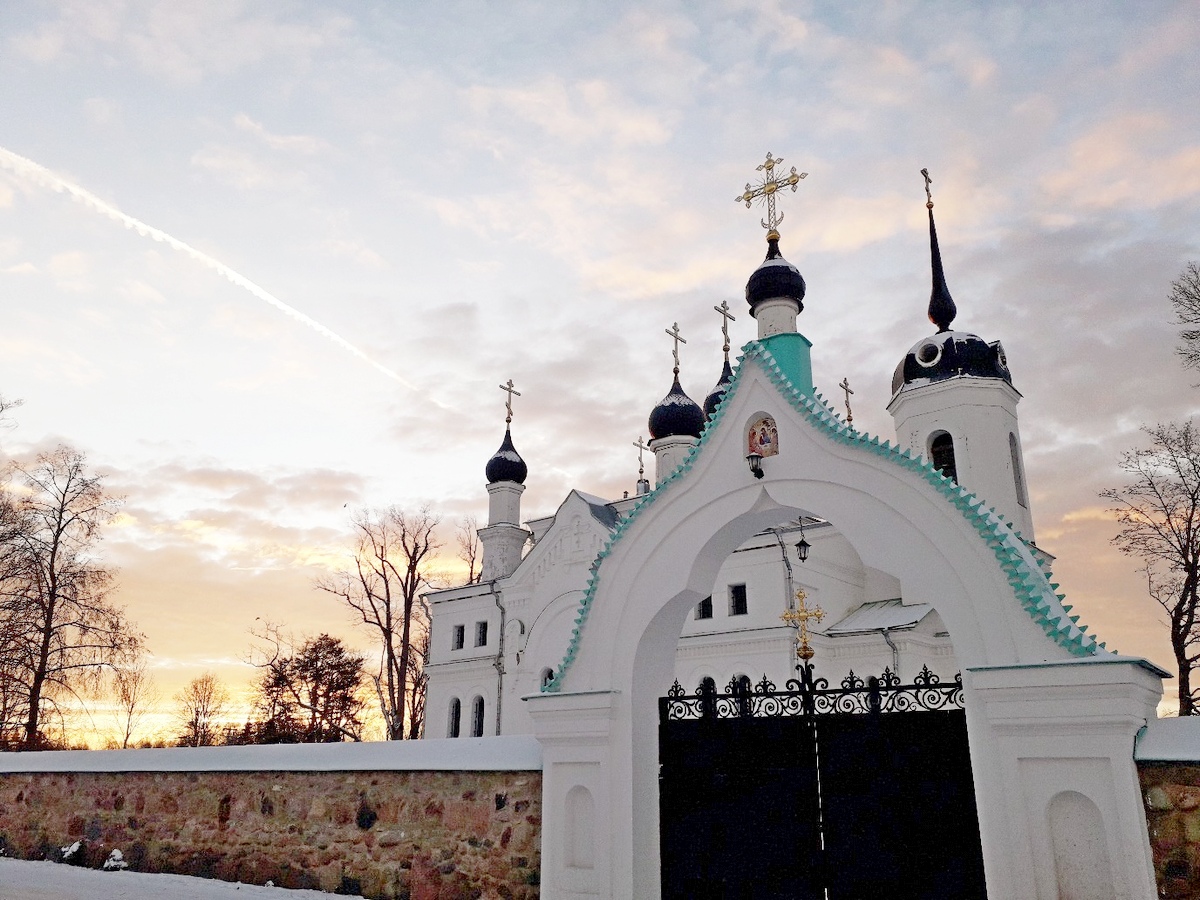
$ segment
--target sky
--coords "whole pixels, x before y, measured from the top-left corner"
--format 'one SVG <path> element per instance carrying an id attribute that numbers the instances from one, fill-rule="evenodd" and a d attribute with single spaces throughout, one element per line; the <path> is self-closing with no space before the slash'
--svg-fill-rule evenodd
<path id="1" fill-rule="evenodd" d="M 175 2 L 151 0 L 8 1 L 0 11 L 0 395 L 24 401 L 0 436 L 0 454 L 20 460 L 63 441 L 81 450 L 124 505 L 102 542 L 103 561 L 120 569 L 117 599 L 146 635 L 163 697 L 207 669 L 238 687 L 247 683 L 250 630 L 265 621 L 368 643 L 313 579 L 346 562 L 349 516 L 360 507 L 430 507 L 446 524 L 443 576 L 457 577 L 452 524 L 466 514 L 486 519 L 483 467 L 504 433 L 504 380 L 516 382 L 514 441 L 530 468 L 523 514 L 549 515 L 571 487 L 615 499 L 634 487 L 647 414 L 671 385 L 671 323 L 680 324 L 683 388 L 700 401 L 720 374 L 720 301 L 735 309 L 734 346 L 756 336 L 742 293 L 765 250 L 759 211 L 734 202 L 769 151 L 809 175 L 782 203 L 781 248 L 809 283 L 800 329 L 812 340 L 816 386 L 835 400 L 843 376 L 853 385 L 855 426 L 888 437 L 891 370 L 928 333 L 929 261 L 922 168 L 929 168 L 947 280 L 960 312 L 954 327 L 1003 341 L 1014 377 L 1038 543 L 1058 558 L 1054 576 L 1088 627 L 1112 648 L 1170 664 L 1165 625 L 1132 561 L 1109 546 L 1116 529 L 1098 491 L 1121 483 L 1120 453 L 1145 442 L 1141 426 L 1195 415 L 1200 389 L 1178 364 L 1168 285 L 1200 250 L 1200 11 L 1194 3 L 1088 4 L 522 3 Z"/>

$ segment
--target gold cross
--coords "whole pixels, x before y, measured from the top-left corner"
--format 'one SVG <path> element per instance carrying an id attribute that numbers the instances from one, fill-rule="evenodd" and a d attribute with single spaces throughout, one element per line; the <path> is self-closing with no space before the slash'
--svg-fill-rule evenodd
<path id="1" fill-rule="evenodd" d="M 811 619 L 818 623 L 822 620 L 825 614 L 823 610 L 817 605 L 810 609 L 805 605 L 806 592 L 802 589 L 796 591 L 797 607 L 786 611 L 781 617 L 782 621 L 791 626 L 798 629 L 798 642 L 797 655 L 806 662 L 812 658 L 814 653 L 809 643 L 810 632 L 808 623 Z"/>
<path id="2" fill-rule="evenodd" d="M 778 240 L 779 236 L 777 229 L 784 217 L 783 213 L 776 214 L 775 195 L 782 188 L 789 187 L 795 192 L 799 181 L 807 177 L 807 173 L 797 173 L 796 167 L 792 166 L 789 174 L 780 179 L 775 173 L 775 167 L 782 162 L 782 158 L 775 159 L 769 151 L 764 163 L 755 170 L 765 173 L 760 183 L 755 186 L 747 182 L 745 191 L 734 200 L 738 202 L 744 202 L 747 208 L 751 207 L 753 201 L 765 201 L 767 208 L 767 218 L 762 221 L 763 228 L 768 229 L 767 240 Z"/>
<path id="3" fill-rule="evenodd" d="M 638 439 L 633 445 L 639 449 L 639 481 L 644 477 L 643 451 L 648 450 L 648 446 L 643 441 L 643 439 L 640 435 Z"/>
<path id="4" fill-rule="evenodd" d="M 499 386 L 501 390 L 505 391 L 508 395 L 506 399 L 506 424 L 511 424 L 513 412 L 512 405 L 512 400 L 513 396 L 521 396 L 521 393 L 515 390 L 513 381 L 509 379 L 506 385 L 503 384 Z"/>
<path id="5" fill-rule="evenodd" d="M 674 374 L 678 376 L 680 363 L 679 354 L 679 344 L 688 342 L 681 337 L 677 322 L 674 322 L 672 329 L 665 329 L 665 333 L 673 338 L 674 342 L 673 350 L 674 366 Z"/>
<path id="6" fill-rule="evenodd" d="M 848 381 L 848 377 L 844 377 L 842 381 L 838 386 L 845 392 L 845 403 L 847 414 L 846 420 L 848 424 L 852 424 L 853 420 L 852 412 L 849 398 L 854 392 L 851 388 Z"/>
<path id="7" fill-rule="evenodd" d="M 730 348 L 728 326 L 729 322 L 735 320 L 735 316 L 730 313 L 727 302 L 723 300 L 719 306 L 714 306 L 714 310 L 718 312 L 723 318 L 722 326 L 723 338 L 724 338 L 723 351 L 725 355 L 725 361 L 728 362 L 728 355 Z"/>
<path id="8" fill-rule="evenodd" d="M 934 205 L 931 197 L 930 186 L 932 180 L 927 169 L 923 167 L 921 173 L 925 181 L 925 188 L 927 195 L 927 208 L 932 209 Z"/>

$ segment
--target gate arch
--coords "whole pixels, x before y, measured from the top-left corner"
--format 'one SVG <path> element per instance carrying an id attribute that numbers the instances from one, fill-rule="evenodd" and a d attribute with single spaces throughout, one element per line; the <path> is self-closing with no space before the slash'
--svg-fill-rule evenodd
<path id="1" fill-rule="evenodd" d="M 720 565 L 731 552 L 758 531 L 807 514 L 829 519 L 854 547 L 864 564 L 899 578 L 906 601 L 933 605 L 946 625 L 962 668 L 1059 664 L 1081 657 L 1109 656 L 1070 622 L 1028 547 L 957 487 L 945 488 L 927 465 L 839 426 L 820 401 L 798 394 L 766 351 L 751 347 L 713 420 L 689 458 L 632 512 L 594 564 L 592 583 L 578 610 L 575 634 L 548 692 L 532 699 L 530 712 L 547 755 L 545 858 L 555 851 L 554 803 L 573 787 L 571 773 L 588 757 L 604 771 L 605 797 L 597 797 L 597 843 L 609 860 L 587 891 L 613 897 L 656 898 L 660 891 L 657 764 L 657 700 L 672 682 L 675 646 L 689 610 L 710 593 Z M 756 480 L 745 461 L 742 424 L 755 411 L 765 411 L 776 420 L 780 454 L 763 461 L 764 479 Z M 987 757 L 990 738 L 972 705 L 968 678 L 967 719 L 983 831 L 989 830 L 985 812 L 1003 799 L 980 788 L 980 779 L 996 774 L 997 760 Z M 985 832 L 985 857 L 989 880 L 1010 861 L 988 854 Z M 558 887 L 548 872 L 546 897 L 584 896 Z"/>

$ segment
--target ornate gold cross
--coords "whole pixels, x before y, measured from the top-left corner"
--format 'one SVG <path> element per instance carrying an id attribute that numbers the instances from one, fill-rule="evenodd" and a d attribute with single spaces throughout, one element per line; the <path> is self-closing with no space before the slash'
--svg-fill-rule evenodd
<path id="1" fill-rule="evenodd" d="M 506 399 L 506 424 L 511 424 L 513 412 L 512 405 L 512 400 L 513 396 L 521 396 L 521 393 L 515 390 L 513 381 L 509 379 L 506 385 L 503 384 L 499 386 L 501 390 L 506 392 L 508 395 Z"/>
<path id="2" fill-rule="evenodd" d="M 846 420 L 848 424 L 852 424 L 853 419 L 850 401 L 850 397 L 854 392 L 851 388 L 848 381 L 848 377 L 844 377 L 842 382 L 837 386 L 845 392 L 845 403 L 847 415 Z"/>
<path id="3" fill-rule="evenodd" d="M 665 329 L 665 333 L 673 338 L 674 342 L 673 350 L 674 366 L 674 374 L 678 376 L 680 363 L 679 352 L 679 343 L 687 344 L 687 341 L 681 337 L 678 325 L 676 321 L 671 329 Z"/>
<path id="4" fill-rule="evenodd" d="M 927 208 L 932 209 L 934 205 L 931 197 L 930 186 L 932 180 L 927 169 L 923 167 L 921 173 L 925 181 L 925 188 L 927 195 Z"/>
<path id="5" fill-rule="evenodd" d="M 765 202 L 767 207 L 767 217 L 761 223 L 768 231 L 767 240 L 778 240 L 779 236 L 777 229 L 785 215 L 776 212 L 775 195 L 782 188 L 789 187 L 795 192 L 799 181 L 807 177 L 807 173 L 798 173 L 795 167 L 791 167 L 790 173 L 781 178 L 775 172 L 776 166 L 783 162 L 782 158 L 775 159 L 769 151 L 764 162 L 755 169 L 765 173 L 757 186 L 747 182 L 745 191 L 734 200 L 738 202 L 744 202 L 749 209 L 754 201 Z"/>
<path id="6" fill-rule="evenodd" d="M 786 611 L 781 617 L 782 621 L 791 626 L 798 629 L 798 641 L 797 656 L 807 662 L 815 655 L 809 643 L 810 633 L 808 622 L 812 620 L 819 623 L 826 613 L 817 605 L 810 609 L 805 605 L 806 592 L 801 589 L 796 592 L 797 607 Z"/>
<path id="7" fill-rule="evenodd" d="M 718 312 L 723 318 L 722 327 L 722 331 L 724 340 L 723 347 L 723 351 L 725 355 L 725 361 L 728 362 L 728 354 L 730 349 L 728 325 L 730 321 L 736 320 L 734 316 L 730 313 L 728 304 L 724 299 L 719 306 L 714 306 L 714 310 Z"/>
<path id="8" fill-rule="evenodd" d="M 643 438 L 640 435 L 638 439 L 633 445 L 639 449 L 639 481 L 644 477 L 643 451 L 644 451 L 650 448 L 643 442 Z"/>

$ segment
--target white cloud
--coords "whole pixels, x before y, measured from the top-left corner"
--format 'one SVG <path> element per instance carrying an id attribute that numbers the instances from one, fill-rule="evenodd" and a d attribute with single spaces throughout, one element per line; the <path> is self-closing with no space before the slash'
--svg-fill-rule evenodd
<path id="1" fill-rule="evenodd" d="M 191 163 L 195 166 L 211 173 L 228 183 L 245 190 L 292 190 L 302 185 L 305 179 L 298 171 L 274 166 L 259 160 L 247 152 L 235 148 L 213 144 L 209 144 L 192 154 Z"/>
<path id="2" fill-rule="evenodd" d="M 244 113 L 239 113 L 234 119 L 235 126 L 241 130 L 252 134 L 273 149 L 311 155 L 327 149 L 328 145 L 323 140 L 307 135 L 280 135 L 268 131 L 264 125 L 252 119 Z"/>

